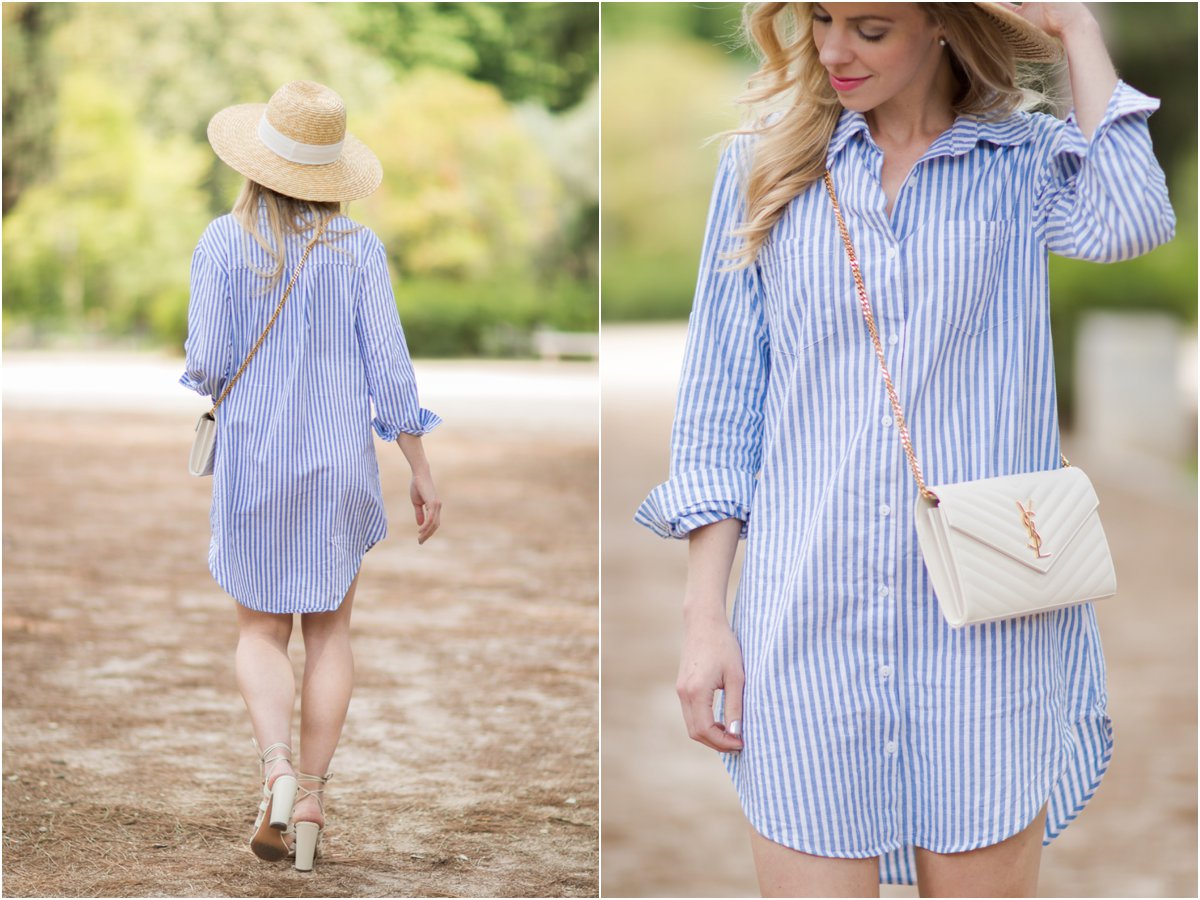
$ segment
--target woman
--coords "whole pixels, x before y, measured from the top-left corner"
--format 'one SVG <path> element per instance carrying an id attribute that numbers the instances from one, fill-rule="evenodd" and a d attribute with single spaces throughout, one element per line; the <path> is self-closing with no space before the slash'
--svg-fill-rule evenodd
<path id="1" fill-rule="evenodd" d="M 262 344 L 217 410 L 219 437 L 214 461 L 209 565 L 215 579 L 238 603 L 237 677 L 260 752 L 263 797 L 250 846 L 262 859 L 275 860 L 294 852 L 296 869 L 310 870 L 323 820 L 322 791 L 347 712 L 354 674 L 348 627 L 362 555 L 386 535 L 386 518 L 371 431 L 398 444 L 413 471 L 410 491 L 421 544 L 439 528 L 441 506 L 420 438 L 441 420 L 421 406 L 390 283 L 385 250 L 376 236 L 341 213 L 343 202 L 367 196 L 379 186 L 383 175 L 375 154 L 345 131 L 345 107 L 336 92 L 313 82 L 292 82 L 279 89 L 268 103 L 229 107 L 212 118 L 207 135 L 218 156 L 247 179 L 232 213 L 209 224 L 192 260 L 186 371 L 181 384 L 217 399 L 262 336 Z M 295 683 L 287 650 L 295 613 L 299 613 L 305 646 L 299 760 L 290 751 Z"/>
<path id="2" fill-rule="evenodd" d="M 922 896 L 1033 895 L 1041 850 L 1083 809 L 1107 767 L 1112 745 L 1101 645 L 1091 604 L 952 630 L 941 616 L 917 548 L 912 509 L 916 495 L 822 174 L 831 174 L 917 453 L 930 485 L 1053 468 L 1059 459 L 1047 284 L 1047 252 L 1097 261 L 1129 259 L 1171 238 L 1175 221 L 1145 123 L 1159 103 L 1117 80 L 1095 21 L 1082 4 L 766 4 L 748 13 L 747 27 L 763 58 L 751 101 L 781 101 L 778 112 L 737 135 L 722 155 L 707 230 L 673 433 L 671 478 L 648 496 L 636 519 L 664 536 L 690 538 L 684 643 L 677 686 L 690 736 L 723 754 L 747 816 L 761 889 L 768 895 L 878 895 L 878 883 L 920 883 Z M 1067 121 L 1021 111 L 1016 59 L 1051 61 L 1065 52 L 1076 108 Z M 725 614 L 726 588 L 739 535 L 748 541 L 731 628 Z M 713 695 L 723 690 L 723 716 L 714 722 Z"/>

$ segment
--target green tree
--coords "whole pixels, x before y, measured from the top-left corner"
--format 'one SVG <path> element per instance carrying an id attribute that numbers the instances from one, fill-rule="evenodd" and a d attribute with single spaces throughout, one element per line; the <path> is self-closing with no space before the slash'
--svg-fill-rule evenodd
<path id="1" fill-rule="evenodd" d="M 167 327 L 178 333 L 186 314 L 186 273 L 181 264 L 208 219 L 203 195 L 194 187 L 208 163 L 207 153 L 184 137 L 159 137 L 138 126 L 130 96 L 94 73 L 67 72 L 62 79 L 54 152 L 60 162 L 53 179 L 28 189 L 4 223 L 4 313 L 10 325 L 15 315 L 44 327 L 85 326 L 89 331 L 144 335 Z"/>
<path id="2" fill-rule="evenodd" d="M 550 114 L 539 98 L 514 104 L 494 85 L 466 76 L 461 67 L 415 66 L 397 80 L 395 67 L 345 32 L 346 8 L 323 4 L 55 4 L 51 18 L 22 20 L 16 7 L 6 6 L 6 167 L 19 164 L 42 179 L 16 195 L 4 228 L 5 337 L 10 343 L 45 330 L 155 336 L 178 348 L 186 327 L 188 258 L 209 218 L 228 211 L 242 179 L 214 157 L 205 136 L 212 113 L 234 102 L 263 102 L 283 81 L 311 78 L 333 86 L 347 102 L 350 130 L 367 141 L 383 161 L 387 181 L 369 202 L 354 204 L 350 212 L 377 231 L 391 251 L 407 328 L 427 353 L 521 352 L 523 333 L 538 323 L 593 329 L 596 323 L 597 100 L 594 88 L 562 114 Z M 29 56 L 20 41 L 37 46 L 40 64 L 59 82 L 35 143 L 11 144 L 8 122 L 34 121 L 41 95 L 9 74 L 9 64 Z M 414 40 L 446 49 L 438 14 Z"/>
<path id="3" fill-rule="evenodd" d="M 53 129 L 56 106 L 57 72 L 51 62 L 48 44 L 50 35 L 61 14 L 61 8 L 53 4 L 25 3 L 5 3 L 3 9 L 3 212 L 6 216 L 26 188 L 47 177 L 53 167 Z"/>
<path id="4" fill-rule="evenodd" d="M 455 71 L 494 85 L 511 101 L 538 99 L 551 110 L 560 111 L 578 104 L 595 80 L 598 64 L 598 3 L 559 3 L 418 2 L 412 3 L 376 3 L 336 5 L 351 35 L 377 50 L 404 74 L 427 66 Z"/>
<path id="5" fill-rule="evenodd" d="M 734 65 L 720 49 L 697 41 L 653 34 L 609 43 L 606 32 L 603 97 L 603 184 L 602 213 L 603 247 L 602 309 L 605 319 L 661 319 L 686 315 L 690 307 L 703 228 L 719 150 L 717 142 L 706 145 L 707 139 L 738 125 L 740 113 L 732 100 L 742 89 L 751 67 Z"/>
<path id="6" fill-rule="evenodd" d="M 413 73 L 389 90 L 360 134 L 378 152 L 385 171 L 381 192 L 356 204 L 361 216 L 382 236 L 400 273 L 471 279 L 488 277 L 502 270 L 519 271 L 540 245 L 549 239 L 560 225 L 557 215 L 562 186 L 548 166 L 544 154 L 520 125 L 495 88 L 449 72 L 427 69 Z"/>

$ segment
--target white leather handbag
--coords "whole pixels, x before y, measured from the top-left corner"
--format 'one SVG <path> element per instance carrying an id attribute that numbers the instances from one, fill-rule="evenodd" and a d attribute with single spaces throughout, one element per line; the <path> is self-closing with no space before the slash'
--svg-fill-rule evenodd
<path id="1" fill-rule="evenodd" d="M 216 405 L 213 409 L 201 414 L 196 425 L 196 431 L 189 459 L 189 473 L 194 476 L 206 476 L 212 474 L 215 455 L 216 427 L 215 413 Z"/>
<path id="2" fill-rule="evenodd" d="M 823 175 L 855 281 L 861 311 L 871 336 L 904 451 L 919 491 L 915 507 L 918 544 L 943 615 L 952 628 L 1032 614 L 1114 595 L 1116 588 L 1115 570 L 1098 512 L 1098 498 L 1087 475 L 1061 456 L 1062 468 L 934 486 L 926 485 L 911 443 L 905 419 L 886 361 L 853 246 L 838 205 L 829 171 Z"/>
<path id="3" fill-rule="evenodd" d="M 217 432 L 216 411 L 259 349 L 280 313 L 313 247 L 318 242 L 326 224 L 322 223 L 307 246 L 276 308 L 264 330 L 233 377 L 215 401 L 211 409 L 201 414 L 197 421 L 193 443 L 189 457 L 189 473 L 194 476 L 207 476 L 213 473 Z"/>

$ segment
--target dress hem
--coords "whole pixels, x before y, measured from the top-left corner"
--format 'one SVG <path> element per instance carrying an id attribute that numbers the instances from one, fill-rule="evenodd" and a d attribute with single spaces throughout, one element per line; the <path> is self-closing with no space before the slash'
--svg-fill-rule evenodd
<path id="1" fill-rule="evenodd" d="M 210 573 L 219 586 L 239 605 L 251 611 L 284 615 L 336 612 L 340 608 L 351 585 L 361 570 L 362 562 L 366 554 L 385 537 L 387 532 L 385 527 L 383 533 L 377 538 L 368 542 L 363 550 L 357 554 L 353 571 L 339 594 L 335 604 L 330 607 L 319 608 L 267 609 L 248 603 L 237 596 L 218 572 L 215 555 L 210 555 L 209 562 Z"/>
<path id="2" fill-rule="evenodd" d="M 880 885 L 917 885 L 913 848 L 918 847 L 937 853 L 947 854 L 967 852 L 996 844 L 1019 833 L 1031 824 L 1044 806 L 1047 811 L 1042 841 L 1043 848 L 1053 842 L 1082 811 L 1094 795 L 1110 765 L 1114 743 L 1110 717 L 1105 709 L 1071 722 L 1075 747 L 1092 747 L 1093 742 L 1079 742 L 1079 732 L 1100 730 L 1099 759 L 1089 755 L 1088 780 L 1077 779 L 1073 782 L 1084 786 L 1069 812 L 1056 812 L 1056 794 L 1063 790 L 1070 790 L 1070 778 L 1076 762 L 1071 753 L 1071 741 L 1066 742 L 1061 755 L 1062 760 L 1056 772 L 1040 795 L 1042 799 L 1031 815 L 1020 817 L 1024 824 L 1010 833 L 995 838 L 989 837 L 963 845 L 950 845 L 953 849 L 938 849 L 919 843 L 917 839 L 888 842 L 877 849 L 863 850 L 802 845 L 800 840 L 788 837 L 781 839 L 752 814 L 744 795 L 739 791 L 739 802 L 750 826 L 764 839 L 799 852 L 828 858 L 855 859 L 878 857 L 880 861 Z M 906 850 L 902 860 L 888 860 L 889 855 Z"/>

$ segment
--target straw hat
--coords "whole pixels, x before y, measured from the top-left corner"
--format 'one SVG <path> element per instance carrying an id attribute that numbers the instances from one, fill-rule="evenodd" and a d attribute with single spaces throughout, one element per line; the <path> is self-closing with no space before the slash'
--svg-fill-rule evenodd
<path id="1" fill-rule="evenodd" d="M 346 131 L 346 111 L 341 97 L 329 88 L 311 81 L 292 81 L 280 87 L 266 104 L 241 104 L 221 110 L 210 121 L 207 132 L 209 142 L 220 159 L 242 175 L 286 196 L 313 201 L 346 201 L 366 197 L 377 189 L 382 179 L 382 167 L 372 151 Z"/>
<path id="2" fill-rule="evenodd" d="M 1033 24 L 1004 4 L 997 2 L 976 2 L 975 4 L 988 16 L 1013 50 L 1016 59 L 1039 62 L 1056 62 L 1062 58 L 1064 50 L 1061 42 Z"/>

